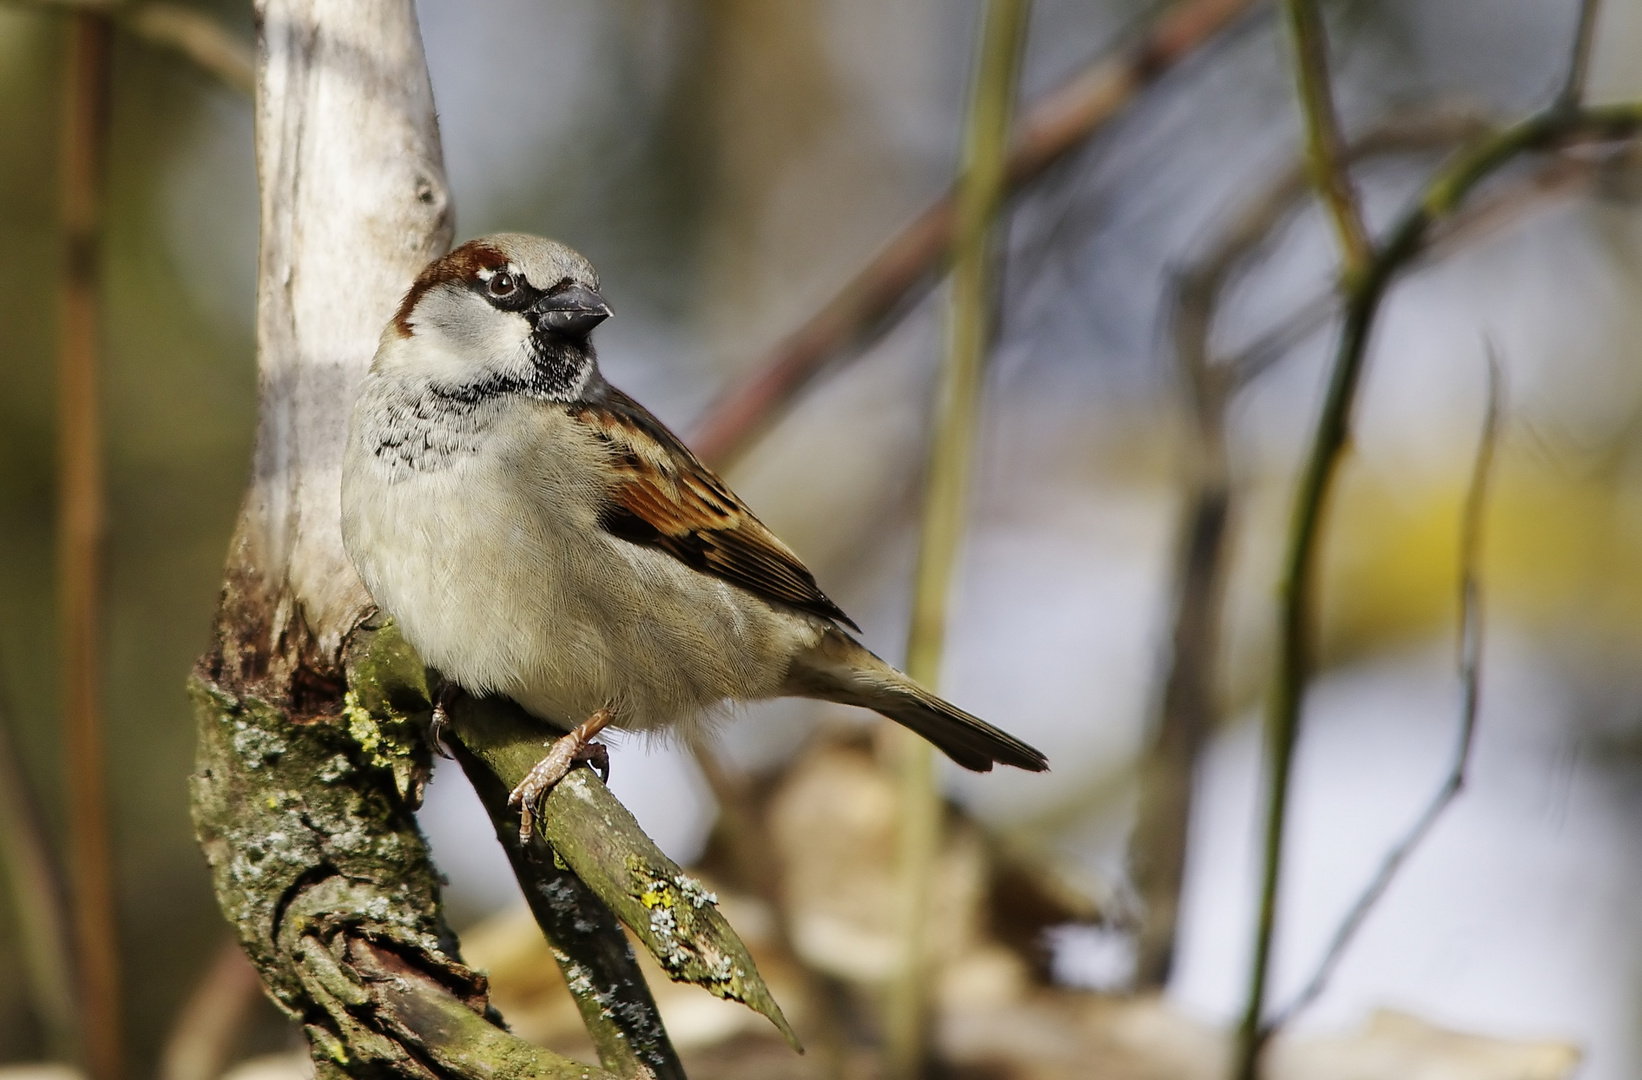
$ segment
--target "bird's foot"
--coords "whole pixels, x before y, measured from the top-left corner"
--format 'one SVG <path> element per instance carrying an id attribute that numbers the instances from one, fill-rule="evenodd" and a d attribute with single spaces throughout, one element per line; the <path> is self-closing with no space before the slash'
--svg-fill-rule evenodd
<path id="1" fill-rule="evenodd" d="M 445 747 L 444 734 L 451 726 L 449 707 L 461 692 L 460 688 L 455 683 L 447 681 L 442 683 L 435 696 L 433 712 L 428 728 L 427 737 L 432 750 L 435 754 L 448 760 L 454 760 L 454 755 Z"/>
<path id="2" fill-rule="evenodd" d="M 531 835 L 534 816 L 541 800 L 577 763 L 590 762 L 605 780 L 609 774 L 609 761 L 607 747 L 592 740 L 613 720 L 609 709 L 601 709 L 569 733 L 548 744 L 549 750 L 510 794 L 507 805 L 521 808 L 520 841 L 527 842 Z"/>

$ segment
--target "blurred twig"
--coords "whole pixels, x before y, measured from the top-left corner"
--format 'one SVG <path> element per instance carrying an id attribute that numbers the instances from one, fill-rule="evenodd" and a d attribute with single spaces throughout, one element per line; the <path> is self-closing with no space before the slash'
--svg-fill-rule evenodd
<path id="1" fill-rule="evenodd" d="M 1596 25 L 1601 5 L 1600 0 L 1582 0 L 1566 79 L 1558 100 L 1559 105 L 1566 108 L 1578 107 L 1583 101 L 1587 81 Z"/>
<path id="2" fill-rule="evenodd" d="M 1217 364 L 1210 342 L 1215 313 L 1225 289 L 1277 227 L 1303 203 L 1308 190 L 1303 160 L 1281 173 L 1237 215 L 1213 246 L 1176 280 L 1172 335 L 1176 360 L 1185 379 L 1193 420 L 1185 507 L 1178 539 L 1171 643 L 1158 711 L 1157 731 L 1140 769 L 1140 799 L 1129 849 L 1133 880 L 1141 902 L 1142 917 L 1134 982 L 1142 990 L 1164 987 L 1171 969 L 1192 799 L 1192 781 L 1202 746 L 1216 719 L 1215 671 L 1227 534 L 1234 504 L 1223 428 L 1228 400 L 1250 375 L 1247 365 Z M 1347 160 L 1449 147 L 1484 130 L 1478 116 L 1451 108 L 1392 118 L 1352 142 L 1343 153 Z M 1323 299 L 1324 318 L 1334 310 L 1332 295 Z"/>
<path id="3" fill-rule="evenodd" d="M 101 574 L 105 523 L 98 379 L 100 323 L 98 298 L 103 179 L 111 93 L 112 25 L 104 14 L 78 12 L 70 16 L 66 102 L 62 140 L 64 260 L 59 390 L 58 614 L 62 647 L 63 716 L 74 936 L 85 1061 L 94 1080 L 116 1080 L 122 1069 L 119 976 L 100 695 L 102 647 Z"/>
<path id="4" fill-rule="evenodd" d="M 946 629 L 948 597 L 965 524 L 984 363 L 993 330 L 992 233 L 1006 193 L 1010 124 L 1030 10 L 1029 0 L 990 0 L 986 7 L 964 143 L 964 170 L 958 185 L 947 352 L 937 385 L 906 659 L 907 674 L 929 687 L 938 683 Z M 928 913 L 929 884 L 940 843 L 941 802 L 931 745 L 908 732 L 899 738 L 901 765 L 898 853 L 899 932 L 903 957 L 891 986 L 886 1014 L 885 1075 L 893 1080 L 911 1080 L 925 1072 L 929 993 L 924 934 Z"/>
<path id="5" fill-rule="evenodd" d="M 1339 239 L 1346 278 L 1356 274 L 1372 257 L 1372 247 L 1356 191 L 1348 170 L 1344 145 L 1334 107 L 1326 31 L 1316 0 L 1282 0 L 1293 40 L 1298 94 L 1306 135 L 1306 153 L 1311 182 L 1319 193 Z"/>
<path id="6" fill-rule="evenodd" d="M 261 994 L 261 983 L 256 971 L 236 941 L 228 939 L 220 945 L 208 968 L 183 1005 L 165 1042 L 157 1072 L 157 1080 L 218 1080 L 231 1062 L 246 1020 Z"/>
<path id="7" fill-rule="evenodd" d="M 158 0 L 148 3 L 124 3 L 119 0 L 9 0 L 43 8 L 105 15 L 134 37 L 152 46 L 177 52 L 230 88 L 250 96 L 254 89 L 254 56 L 251 46 L 230 32 L 218 21 L 202 11 L 180 4 Z"/>
<path id="8" fill-rule="evenodd" d="M 732 462 L 770 425 L 835 357 L 860 344 L 894 314 L 921 285 L 940 271 L 952 250 L 958 195 L 950 191 L 900 230 L 824 307 L 758 361 L 710 406 L 695 427 L 690 442 L 701 456 L 721 466 Z M 1182 0 L 1167 10 L 1130 48 L 1095 63 L 1026 110 L 1017 126 L 1005 173 L 1010 192 L 1030 184 L 1130 104 L 1140 92 L 1166 74 L 1236 18 L 1255 6 L 1255 0 Z"/>
<path id="9" fill-rule="evenodd" d="M 1295 998 L 1264 1025 L 1260 1038 L 1266 1040 L 1319 998 L 1358 931 L 1405 863 L 1464 787 L 1474 743 L 1479 701 L 1482 618 L 1478 570 L 1487 488 L 1493 463 L 1502 404 L 1500 363 L 1490 346 L 1488 368 L 1488 396 L 1481 435 L 1464 506 L 1461 525 L 1458 660 L 1462 689 L 1459 738 L 1452 767 L 1433 799 L 1403 839 L 1394 846 L 1338 926 L 1313 976 Z"/>
<path id="10" fill-rule="evenodd" d="M 802 981 L 811 1031 L 805 1037 L 820 1059 L 825 1078 L 839 1080 L 845 1075 L 847 1060 L 845 1025 L 827 977 L 806 960 L 793 943 L 790 921 L 793 908 L 785 894 L 778 856 L 759 811 L 752 804 L 747 776 L 734 771 L 706 744 L 696 744 L 691 750 L 718 804 L 719 820 L 732 866 L 742 885 L 769 905 L 774 915 L 770 944 L 782 962 L 798 973 Z"/>
<path id="11" fill-rule="evenodd" d="M 1637 167 L 1630 153 L 1621 152 L 1604 156 L 1561 154 L 1528 175 L 1472 201 L 1446 221 L 1436 224 L 1410 266 L 1435 262 L 1519 219 L 1534 207 L 1550 199 L 1570 194 Z M 1214 362 L 1226 369 L 1225 379 L 1238 388 L 1252 381 L 1311 334 L 1324 327 L 1339 311 L 1341 299 L 1338 289 L 1332 287 L 1297 305 L 1291 312 L 1235 352 Z"/>
<path id="12" fill-rule="evenodd" d="M 120 11 L 120 24 L 137 38 L 157 47 L 177 52 L 230 88 L 248 95 L 253 94 L 255 77 L 254 56 L 251 47 L 204 12 L 175 3 L 154 2 L 131 5 Z"/>
<path id="13" fill-rule="evenodd" d="M 77 1033 L 72 952 L 63 916 L 67 899 L 35 801 L 12 740 L 10 718 L 0 701 L 0 870 L 8 881 L 31 1003 L 53 1054 L 66 1058 L 72 1054 Z"/>
<path id="14" fill-rule="evenodd" d="M 1282 574 L 1278 676 L 1272 697 L 1270 792 L 1264 840 L 1264 863 L 1254 964 L 1234 1062 L 1234 1075 L 1243 1080 L 1254 1080 L 1263 1043 L 1261 1022 L 1274 929 L 1288 791 L 1303 694 L 1310 670 L 1309 633 L 1313 607 L 1314 563 L 1326 503 L 1347 438 L 1352 407 L 1374 320 L 1391 282 L 1418 253 L 1434 225 L 1450 217 L 1477 184 L 1522 155 L 1579 140 L 1611 140 L 1632 137 L 1642 125 L 1642 102 L 1585 109 L 1553 108 L 1479 143 L 1437 174 L 1416 204 L 1399 219 L 1374 257 L 1348 285 L 1344 323 L 1311 450 L 1302 469 Z"/>

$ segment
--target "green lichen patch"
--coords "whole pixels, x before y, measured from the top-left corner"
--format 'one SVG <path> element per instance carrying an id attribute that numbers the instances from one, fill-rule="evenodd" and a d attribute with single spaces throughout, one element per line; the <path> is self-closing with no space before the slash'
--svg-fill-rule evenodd
<path id="1" fill-rule="evenodd" d="M 390 620 L 378 626 L 361 628 L 352 639 L 344 660 L 349 684 L 343 702 L 342 715 L 345 726 L 367 764 L 391 774 L 395 790 L 413 805 L 420 804 L 421 791 L 431 770 L 430 749 L 424 736 L 433 711 L 427 669 Z"/>
<path id="2" fill-rule="evenodd" d="M 717 907 L 716 897 L 665 856 L 641 830 L 634 818 L 589 770 L 575 770 L 548 795 L 542 811 L 542 828 L 553 848 L 632 930 L 674 981 L 693 983 L 722 998 L 741 1002 L 768 1018 L 796 1049 L 798 1041 L 758 972 L 749 951 Z"/>
<path id="3" fill-rule="evenodd" d="M 437 876 L 407 804 L 360 755 L 359 746 L 341 723 L 321 721 L 294 726 L 279 710 L 252 696 L 237 697 L 197 676 L 189 682 L 198 724 L 197 764 L 190 786 L 195 826 L 212 871 L 219 904 L 278 1001 L 296 1018 L 304 1015 L 310 998 L 281 951 L 278 931 L 306 887 L 330 877 L 365 885 L 372 901 L 336 917 L 367 932 L 399 938 L 436 951 L 448 937 L 440 912 Z"/>

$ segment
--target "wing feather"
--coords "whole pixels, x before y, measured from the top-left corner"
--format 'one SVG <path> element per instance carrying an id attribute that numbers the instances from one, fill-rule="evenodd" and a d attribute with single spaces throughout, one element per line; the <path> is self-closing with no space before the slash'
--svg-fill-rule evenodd
<path id="1" fill-rule="evenodd" d="M 752 514 L 729 488 L 641 405 L 614 387 L 605 386 L 600 393 L 572 407 L 572 415 L 609 446 L 620 478 L 608 494 L 599 522 L 609 533 L 625 541 L 661 549 L 687 565 L 773 601 L 859 629 L 823 592 L 798 557 Z"/>

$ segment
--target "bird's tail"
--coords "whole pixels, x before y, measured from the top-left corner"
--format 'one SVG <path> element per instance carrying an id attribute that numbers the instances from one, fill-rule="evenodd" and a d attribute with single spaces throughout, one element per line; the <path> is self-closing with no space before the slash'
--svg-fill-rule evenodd
<path id="1" fill-rule="evenodd" d="M 872 709 L 919 734 L 964 768 L 979 772 L 990 771 L 996 762 L 1035 772 L 1048 770 L 1047 758 L 1037 749 L 941 699 L 877 657 L 841 630 L 830 627 L 816 645 L 793 660 L 783 692 L 787 695 L 809 697 Z"/>

